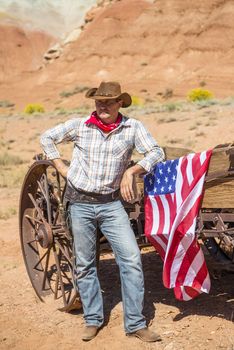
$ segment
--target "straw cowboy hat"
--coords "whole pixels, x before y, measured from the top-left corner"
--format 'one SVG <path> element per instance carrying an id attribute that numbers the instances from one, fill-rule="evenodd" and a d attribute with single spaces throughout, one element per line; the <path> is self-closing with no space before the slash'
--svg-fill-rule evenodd
<path id="1" fill-rule="evenodd" d="M 120 84 L 117 82 L 101 82 L 100 86 L 97 88 L 92 88 L 87 91 L 85 97 L 97 100 L 118 99 L 122 99 L 123 103 L 122 107 L 125 108 L 130 106 L 132 102 L 131 96 L 127 93 L 126 92 L 122 93 L 121 90 Z"/>

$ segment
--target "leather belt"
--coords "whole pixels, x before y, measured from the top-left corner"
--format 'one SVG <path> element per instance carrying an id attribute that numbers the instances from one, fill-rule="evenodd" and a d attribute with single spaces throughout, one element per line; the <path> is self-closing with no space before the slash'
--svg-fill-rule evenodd
<path id="1" fill-rule="evenodd" d="M 111 193 L 105 194 L 96 193 L 92 192 L 87 192 L 79 189 L 79 190 L 73 187 L 69 184 L 68 184 L 66 188 L 65 195 L 66 199 L 71 203 L 73 203 L 78 202 L 83 203 L 102 204 L 114 201 L 119 199 L 120 197 L 120 191 L 118 190 Z"/>

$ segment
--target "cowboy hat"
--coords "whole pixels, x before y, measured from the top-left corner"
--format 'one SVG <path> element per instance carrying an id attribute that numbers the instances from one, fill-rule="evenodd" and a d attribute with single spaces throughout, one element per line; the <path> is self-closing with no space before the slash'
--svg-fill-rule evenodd
<path id="1" fill-rule="evenodd" d="M 121 88 L 119 83 L 117 82 L 101 82 L 100 86 L 97 88 L 92 88 L 87 91 L 85 97 L 90 98 L 97 100 L 118 99 L 122 99 L 123 103 L 122 107 L 125 108 L 130 106 L 132 102 L 131 96 L 127 93 L 126 92 L 122 93 L 121 92 Z"/>

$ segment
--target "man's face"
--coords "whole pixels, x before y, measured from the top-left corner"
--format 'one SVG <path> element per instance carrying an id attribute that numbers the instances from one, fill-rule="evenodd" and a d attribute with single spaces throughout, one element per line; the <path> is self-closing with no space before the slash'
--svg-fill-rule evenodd
<path id="1" fill-rule="evenodd" d="M 122 101 L 121 100 L 111 99 L 107 99 L 105 100 L 95 100 L 96 110 L 99 117 L 103 122 L 107 123 L 111 123 L 115 122 L 118 116 L 118 114 L 119 110 L 122 105 Z"/>

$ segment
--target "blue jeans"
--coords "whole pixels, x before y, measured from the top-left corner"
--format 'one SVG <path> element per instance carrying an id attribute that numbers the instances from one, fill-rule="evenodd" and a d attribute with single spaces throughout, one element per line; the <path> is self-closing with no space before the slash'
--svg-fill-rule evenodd
<path id="1" fill-rule="evenodd" d="M 130 333 L 142 328 L 146 327 L 146 323 L 145 318 L 142 313 L 144 294 L 144 282 L 140 252 L 126 212 L 121 202 L 118 200 L 113 202 L 102 204 L 75 203 L 70 205 L 71 226 L 74 239 L 74 246 L 76 282 L 80 295 L 82 301 L 85 321 L 87 325 L 92 325 L 101 326 L 104 320 L 102 296 L 96 268 L 96 230 L 98 225 L 112 247 L 120 272 L 122 297 L 123 303 L 125 332 Z"/>

